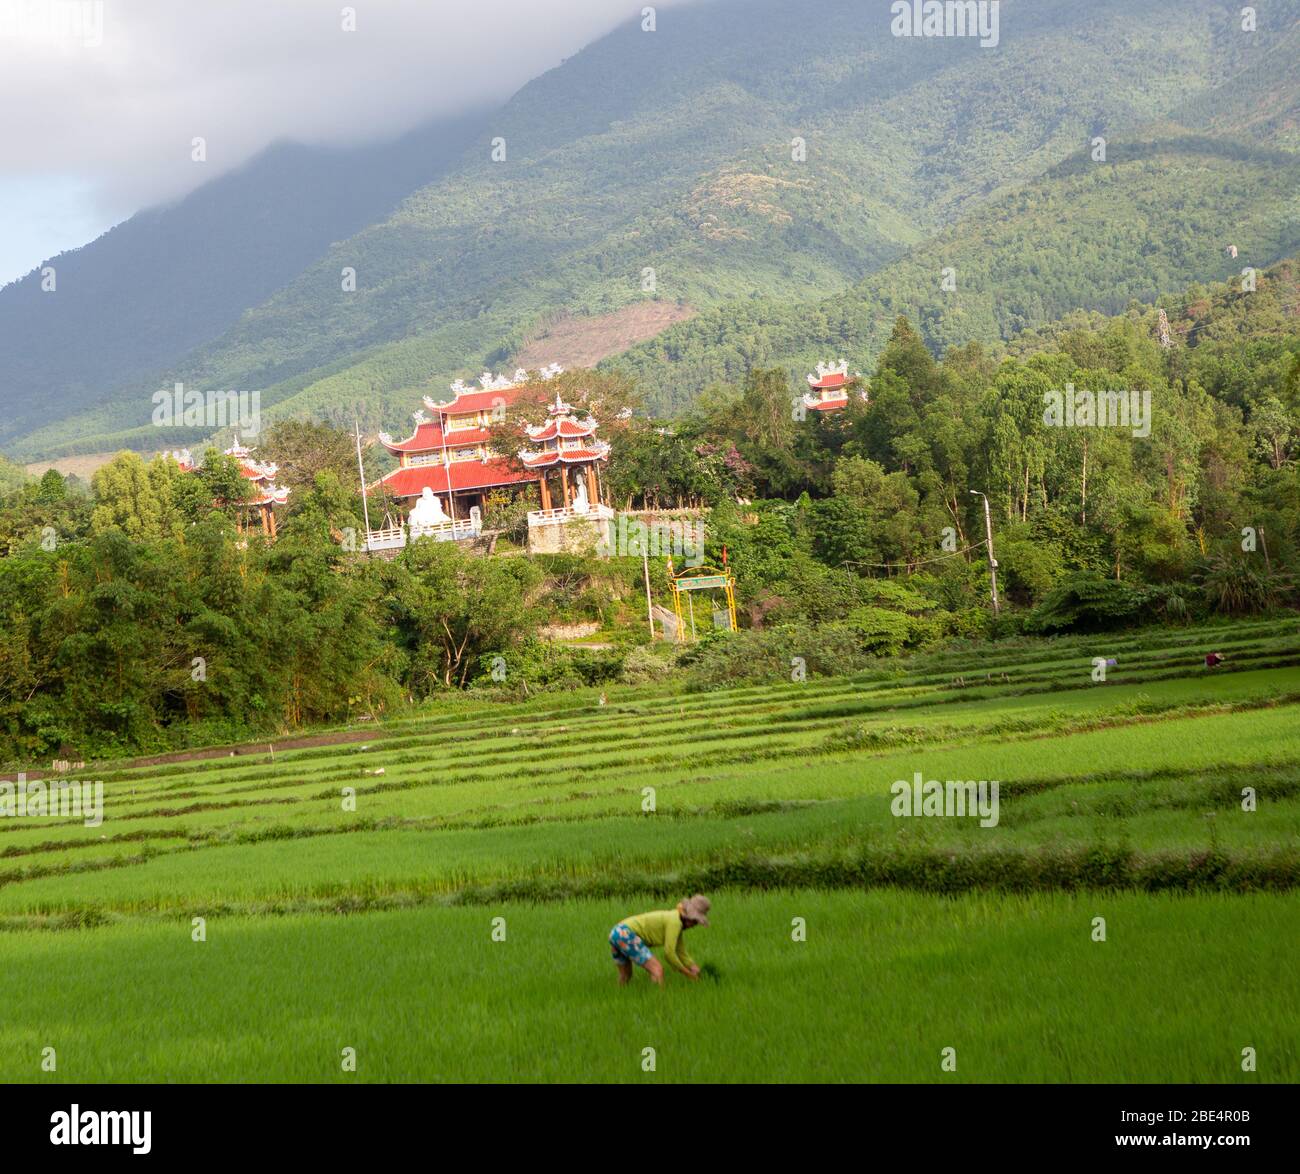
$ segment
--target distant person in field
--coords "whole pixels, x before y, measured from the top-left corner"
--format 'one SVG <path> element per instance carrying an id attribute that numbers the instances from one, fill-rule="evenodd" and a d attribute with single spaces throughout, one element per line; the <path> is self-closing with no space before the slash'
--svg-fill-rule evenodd
<path id="1" fill-rule="evenodd" d="M 651 953 L 651 946 L 662 946 L 665 958 L 674 969 L 692 981 L 698 980 L 700 968 L 685 951 L 682 934 L 693 926 L 708 926 L 709 900 L 701 895 L 694 895 L 678 903 L 675 909 L 649 912 L 626 918 L 611 930 L 609 937 L 612 958 L 619 967 L 619 985 L 626 985 L 632 977 L 634 963 L 643 967 L 654 982 L 662 987 L 664 980 L 664 967 Z"/>
<path id="2" fill-rule="evenodd" d="M 1214 668 L 1221 664 L 1225 659 L 1222 655 L 1216 652 L 1212 652 L 1205 656 L 1205 664 L 1207 668 Z"/>

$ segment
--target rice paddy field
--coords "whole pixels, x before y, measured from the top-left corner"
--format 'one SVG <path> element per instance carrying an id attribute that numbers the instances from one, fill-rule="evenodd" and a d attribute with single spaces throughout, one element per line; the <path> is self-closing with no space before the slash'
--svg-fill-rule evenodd
<path id="1" fill-rule="evenodd" d="M 1014 643 L 890 663 L 858 676 L 693 694 L 663 687 L 550 696 L 515 705 L 467 697 L 385 723 L 291 743 L 230 748 L 177 761 L 93 764 L 75 777 L 103 779 L 104 819 L 0 818 L 0 959 L 10 995 L 0 1002 L 0 1077 L 7 1081 L 777 1081 L 1296 1082 L 1300 1068 L 1300 621 L 1288 619 L 1114 637 Z M 615 922 L 700 890 L 713 898 L 712 926 L 689 931 L 688 947 L 710 976 L 618 987 L 605 938 Z M 996 822 L 969 814 L 896 815 L 895 782 L 996 781 Z M 1103 681 L 1093 681 L 1093 658 L 1115 658 Z M 1229 659 L 1209 672 L 1201 659 L 1212 648 Z"/>

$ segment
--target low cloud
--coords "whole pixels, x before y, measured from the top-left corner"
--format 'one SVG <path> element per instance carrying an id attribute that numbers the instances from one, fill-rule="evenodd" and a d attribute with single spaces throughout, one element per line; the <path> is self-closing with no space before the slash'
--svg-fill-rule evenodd
<path id="1" fill-rule="evenodd" d="M 111 223 L 147 206 L 173 199 L 243 162 L 277 139 L 345 145 L 397 136 L 428 119 L 504 100 L 520 86 L 618 25 L 641 21 L 641 0 L 321 0 L 0 0 L 0 108 L 10 112 L 0 144 L 0 232 L 29 232 L 36 226 L 12 219 L 22 209 L 4 207 L 3 192 L 35 183 L 77 185 L 93 206 L 82 209 L 84 216 Z M 191 143 L 197 136 L 206 140 L 207 167 L 191 162 Z M 347 11 L 355 12 L 355 31 L 344 31 Z M 685 0 L 655 0 L 660 12 Z"/>

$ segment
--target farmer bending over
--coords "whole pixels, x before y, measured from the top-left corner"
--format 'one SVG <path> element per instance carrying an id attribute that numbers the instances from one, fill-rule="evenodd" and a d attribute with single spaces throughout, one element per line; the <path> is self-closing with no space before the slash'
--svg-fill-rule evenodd
<path id="1" fill-rule="evenodd" d="M 622 986 L 630 981 L 633 963 L 643 966 L 653 981 L 662 986 L 664 979 L 663 965 L 651 954 L 650 946 L 663 946 L 665 959 L 679 972 L 693 981 L 698 979 L 700 969 L 685 951 L 682 935 L 685 930 L 697 925 L 708 926 L 708 913 L 712 904 L 705 896 L 695 895 L 678 903 L 675 909 L 649 912 L 627 918 L 612 929 L 609 936 L 612 957 L 619 967 L 619 982 Z"/>

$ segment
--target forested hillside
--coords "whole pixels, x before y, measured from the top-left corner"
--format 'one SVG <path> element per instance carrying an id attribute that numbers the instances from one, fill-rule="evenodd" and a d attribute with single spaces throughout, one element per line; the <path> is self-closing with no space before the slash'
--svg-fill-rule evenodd
<path id="1" fill-rule="evenodd" d="M 1296 18 L 1289 6 L 1269 6 L 1273 32 L 1262 40 L 1243 68 L 1227 83 L 1197 94 L 1172 112 L 1173 122 L 1182 126 L 1268 145 L 1300 150 L 1300 26 L 1285 24 Z"/>
<path id="2" fill-rule="evenodd" d="M 1289 173 L 1266 153 L 1230 160 L 1223 147 L 1167 147 L 1145 157 L 1131 155 L 1140 132 L 1256 65 L 1300 9 L 1293 0 L 1270 6 L 1267 26 L 1253 37 L 1240 34 L 1235 7 L 1218 0 L 1189 0 L 1133 16 L 1129 3 L 1006 0 L 997 51 L 958 41 L 902 39 L 889 34 L 889 5 L 827 0 L 811 5 L 722 0 L 662 14 L 652 34 L 633 21 L 533 83 L 496 115 L 453 172 L 410 196 L 393 214 L 341 242 L 212 343 L 123 387 L 97 408 L 31 433 L 9 448 L 26 456 L 159 443 L 148 422 L 149 394 L 160 382 L 262 390 L 264 409 L 342 417 L 358 407 L 369 425 L 403 421 L 423 388 L 509 362 L 531 332 L 557 312 L 600 314 L 648 297 L 683 302 L 703 315 L 630 359 L 662 408 L 682 406 L 711 378 L 734 373 L 737 361 L 798 362 L 841 339 L 868 359 L 896 310 L 912 308 L 932 343 L 1003 333 L 1082 305 L 1115 308 L 1127 298 L 1226 273 L 1200 235 L 1231 229 L 1267 263 L 1296 245 L 1284 221 L 1273 225 Z M 1056 270 L 1015 306 L 994 304 L 994 285 L 1031 261 L 1026 250 L 1057 248 L 1062 206 L 1084 198 L 1107 240 L 1080 240 L 1044 262 Z M 927 304 L 935 258 L 955 249 L 961 302 Z M 1101 133 L 1116 144 L 1106 178 L 1074 164 L 1050 174 Z M 1146 230 L 1181 195 L 1191 210 L 1153 239 Z M 1237 116 L 1226 110 L 1186 124 L 1221 134 Z M 1122 261 L 1124 243 L 1140 239 L 1146 252 Z M 357 270 L 356 292 L 340 288 L 344 268 Z M 1226 181 L 1233 165 L 1244 168 L 1240 185 Z"/>
<path id="3" fill-rule="evenodd" d="M 1162 290 L 1177 289 L 1195 280 L 1225 279 L 1249 266 L 1262 268 L 1300 248 L 1300 155 L 1203 139 L 1110 144 L 1106 163 L 1094 162 L 1087 151 L 1053 169 L 1045 178 L 992 204 L 870 277 L 847 293 L 809 303 L 762 302 L 717 307 L 608 363 L 634 375 L 657 410 L 676 411 L 688 405 L 697 389 L 717 380 L 739 379 L 750 366 L 784 365 L 799 377 L 821 359 L 844 356 L 865 367 L 879 354 L 899 313 L 918 323 L 923 339 L 936 352 L 971 341 L 994 344 L 1083 306 L 1114 314 L 1131 299 L 1153 301 Z M 953 289 L 943 289 L 946 269 Z"/>

